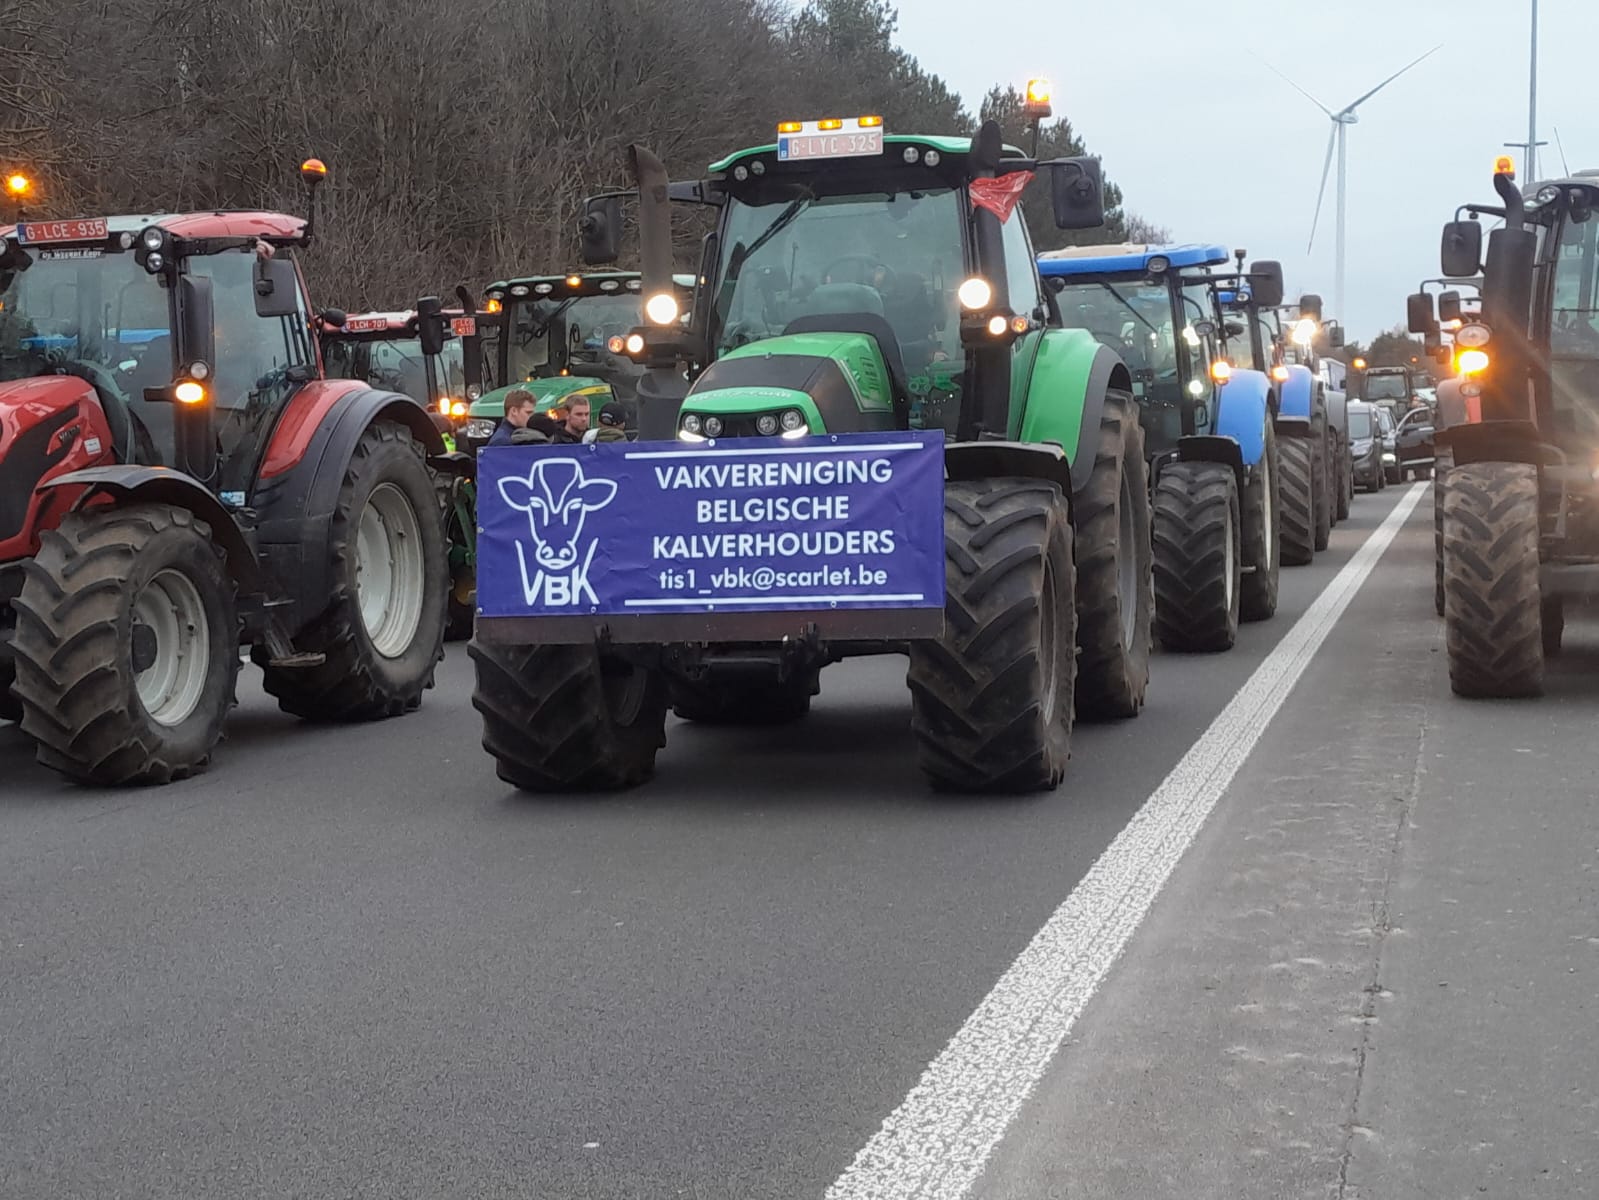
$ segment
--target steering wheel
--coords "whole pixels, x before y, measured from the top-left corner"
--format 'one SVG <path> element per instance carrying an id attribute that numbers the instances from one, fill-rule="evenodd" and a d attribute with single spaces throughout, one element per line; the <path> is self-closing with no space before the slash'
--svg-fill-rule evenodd
<path id="1" fill-rule="evenodd" d="M 861 262 L 867 265 L 866 275 L 870 275 L 874 269 L 881 267 L 885 273 L 885 286 L 893 277 L 893 272 L 883 261 L 867 254 L 858 253 L 841 256 L 831 261 L 824 267 L 822 274 L 824 278 L 832 276 L 836 266 L 848 262 Z"/>

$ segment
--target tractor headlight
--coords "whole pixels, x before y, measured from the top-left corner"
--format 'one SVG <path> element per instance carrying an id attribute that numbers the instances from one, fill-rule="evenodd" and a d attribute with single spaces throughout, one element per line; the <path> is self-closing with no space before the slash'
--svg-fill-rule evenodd
<path id="1" fill-rule="evenodd" d="M 702 430 L 702 423 L 700 417 L 695 414 L 691 413 L 684 416 L 682 422 L 682 429 L 686 432 L 693 434 L 699 434 Z"/>
<path id="2" fill-rule="evenodd" d="M 141 242 L 146 250 L 153 253 L 161 251 L 165 247 L 166 238 L 163 230 L 156 226 L 152 226 L 145 229 L 141 236 Z"/>
<path id="3" fill-rule="evenodd" d="M 717 437 L 722 433 L 723 427 L 723 423 L 720 418 L 713 416 L 709 416 L 704 419 L 703 425 L 704 433 L 709 437 L 713 438 Z"/>
<path id="4" fill-rule="evenodd" d="M 773 436 L 778 432 L 779 424 L 778 419 L 774 414 L 765 413 L 758 416 L 756 420 L 756 431 L 763 436 Z"/>
<path id="5" fill-rule="evenodd" d="M 983 278 L 974 276 L 965 280 L 959 287 L 957 294 L 961 305 L 968 310 L 977 311 L 987 308 L 992 301 L 993 293 L 991 285 Z"/>
<path id="6" fill-rule="evenodd" d="M 659 293 L 646 300 L 645 311 L 651 322 L 658 325 L 668 325 L 677 319 L 680 310 L 676 298 L 669 293 Z"/>
<path id="7" fill-rule="evenodd" d="M 792 433 L 806 429 L 805 416 L 798 410 L 794 409 L 785 410 L 780 418 L 782 428 L 785 433 Z"/>

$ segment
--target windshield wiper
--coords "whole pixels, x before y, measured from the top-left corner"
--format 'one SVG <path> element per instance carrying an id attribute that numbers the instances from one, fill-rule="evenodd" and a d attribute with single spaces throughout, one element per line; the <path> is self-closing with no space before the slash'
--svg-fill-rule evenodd
<path id="1" fill-rule="evenodd" d="M 729 257 L 729 268 L 724 280 L 724 285 L 733 283 L 737 280 L 744 264 L 763 246 L 794 221 L 804 209 L 814 202 L 814 195 L 803 195 L 790 202 L 773 220 L 754 242 L 746 247 L 742 241 L 735 246 Z"/>
<path id="2" fill-rule="evenodd" d="M 542 324 L 530 327 L 530 339 L 544 337 L 548 330 L 560 316 L 578 300 L 584 297 L 574 296 L 559 304 Z M 526 345 L 528 343 L 524 342 L 520 344 Z"/>
<path id="3" fill-rule="evenodd" d="M 1160 331 L 1145 317 L 1109 282 L 1101 280 L 1099 285 L 1106 290 L 1130 313 L 1158 337 Z"/>

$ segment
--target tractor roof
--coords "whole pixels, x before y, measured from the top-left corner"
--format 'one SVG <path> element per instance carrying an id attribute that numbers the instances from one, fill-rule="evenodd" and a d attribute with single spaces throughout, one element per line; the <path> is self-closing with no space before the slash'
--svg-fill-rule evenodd
<path id="1" fill-rule="evenodd" d="M 109 235 L 136 234 L 151 225 L 158 225 L 168 230 L 176 237 L 186 239 L 241 237 L 252 236 L 271 241 L 296 241 L 303 234 L 305 218 L 276 212 L 246 210 L 181 213 L 128 214 L 105 217 Z M 0 236 L 15 237 L 15 225 L 0 227 Z M 48 223 L 44 221 L 29 221 L 28 224 Z"/>
<path id="2" fill-rule="evenodd" d="M 1051 277 L 1121 273 L 1148 273 L 1150 262 L 1158 257 L 1166 259 L 1169 267 L 1177 269 L 1220 264 L 1232 260 L 1229 252 L 1222 245 L 1193 243 L 1165 246 L 1146 244 L 1122 243 L 1071 247 L 1038 254 L 1038 264 L 1041 275 Z"/>
<path id="3" fill-rule="evenodd" d="M 617 293 L 623 290 L 638 292 L 641 285 L 641 273 L 636 272 L 574 272 L 570 274 L 534 275 L 509 278 L 490 283 L 484 290 L 486 294 L 504 293 L 520 286 L 541 297 L 547 296 L 596 295 Z M 693 288 L 695 277 L 692 273 L 673 275 L 674 283 L 681 287 Z"/>
<path id="4" fill-rule="evenodd" d="M 944 156 L 969 154 L 972 141 L 971 137 L 955 137 L 928 135 L 885 135 L 882 139 L 886 150 L 887 146 L 910 145 L 938 150 Z M 775 154 L 778 150 L 777 143 L 739 150 L 710 165 L 707 169 L 712 175 L 725 173 L 741 160 L 761 155 Z M 1018 147 L 1007 144 L 1002 148 L 1006 157 L 1026 157 Z M 817 159 L 818 163 L 826 164 L 837 160 Z"/>

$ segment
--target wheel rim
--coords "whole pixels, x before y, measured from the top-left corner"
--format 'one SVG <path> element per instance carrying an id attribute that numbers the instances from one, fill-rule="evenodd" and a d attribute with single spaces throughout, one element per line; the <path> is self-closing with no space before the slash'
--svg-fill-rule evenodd
<path id="1" fill-rule="evenodd" d="M 420 526 L 413 507 L 403 492 L 393 483 L 382 483 L 371 492 L 361 514 L 356 541 L 356 593 L 363 624 L 374 649 L 385 658 L 397 658 L 409 648 L 419 627 L 425 586 L 425 574 Z"/>
<path id="2" fill-rule="evenodd" d="M 1043 694 L 1041 706 L 1042 719 L 1046 728 L 1052 724 L 1055 716 L 1058 673 L 1056 658 L 1056 626 L 1058 619 L 1054 570 L 1052 563 L 1045 558 L 1041 594 L 1040 652 L 1043 666 Z"/>
<path id="3" fill-rule="evenodd" d="M 1127 474 L 1124 470 L 1121 480 L 1121 490 L 1118 540 L 1119 565 L 1118 574 L 1118 596 L 1121 618 L 1123 645 L 1130 648 L 1133 644 L 1137 625 L 1138 569 L 1136 549 L 1136 531 L 1133 518 L 1133 506 Z"/>
<path id="4" fill-rule="evenodd" d="M 204 694 L 210 659 L 209 623 L 199 591 L 185 574 L 168 568 L 156 574 L 134 600 L 133 626 L 148 628 L 155 644 L 149 666 L 135 674 L 135 687 L 140 703 L 153 722 L 169 727 L 179 725 L 195 712 Z"/>
<path id="5" fill-rule="evenodd" d="M 648 687 L 648 671 L 637 664 L 601 659 L 602 685 L 606 707 L 613 723 L 622 726 L 630 726 L 639 716 Z"/>

